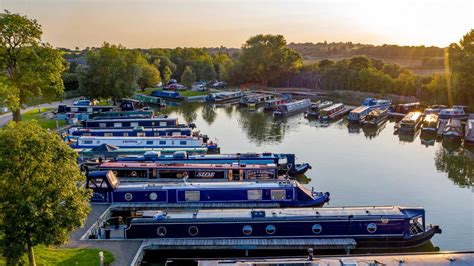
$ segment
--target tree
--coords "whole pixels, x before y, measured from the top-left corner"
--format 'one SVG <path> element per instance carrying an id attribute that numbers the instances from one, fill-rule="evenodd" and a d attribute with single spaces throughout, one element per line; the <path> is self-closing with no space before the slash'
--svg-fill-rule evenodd
<path id="1" fill-rule="evenodd" d="M 163 71 L 162 74 L 163 85 L 166 85 L 169 81 L 170 80 L 172 75 L 172 71 L 171 71 L 170 67 L 166 66 Z"/>
<path id="2" fill-rule="evenodd" d="M 186 66 L 183 73 L 181 77 L 181 83 L 187 87 L 187 88 L 191 88 L 192 84 L 196 81 L 196 77 L 191 68 L 192 67 Z"/>
<path id="3" fill-rule="evenodd" d="M 84 96 L 91 98 L 111 98 L 115 101 L 125 97 L 130 97 L 135 93 L 141 73 L 140 67 L 138 62 L 139 58 L 139 54 L 130 51 L 119 45 L 112 45 L 108 43 L 104 43 L 102 47 L 98 49 L 88 51 L 86 57 L 86 63 L 87 67 L 82 68 L 79 72 L 79 89 Z"/>
<path id="4" fill-rule="evenodd" d="M 71 232 L 84 223 L 89 211 L 89 202 L 90 192 L 79 184 L 84 181 L 84 176 L 80 173 L 77 163 L 77 154 L 64 143 L 58 135 L 41 128 L 34 120 L 29 122 L 10 123 L 0 131 L 0 192 L 0 203 L 0 234 L 5 238 L 1 242 L 1 249 L 8 265 L 18 265 L 23 254 L 28 253 L 29 265 L 35 265 L 33 249 L 37 244 L 56 245 L 66 242 Z"/>
<path id="5" fill-rule="evenodd" d="M 138 83 L 143 92 L 146 87 L 149 87 L 157 85 L 160 81 L 161 79 L 160 77 L 160 73 L 156 66 L 153 64 L 148 63 L 144 58 L 140 57 L 138 61 L 139 61 L 139 65 L 141 70 L 141 74 L 138 80 Z"/>
<path id="6" fill-rule="evenodd" d="M 288 47 L 285 38 L 281 35 L 257 35 L 247 40 L 245 44 L 242 47 L 242 54 L 240 59 L 243 65 L 243 69 L 246 70 L 249 77 L 255 76 L 265 86 L 281 77 L 281 75 L 290 72 L 294 72 L 302 67 L 301 55 Z"/>
<path id="7" fill-rule="evenodd" d="M 42 33 L 41 26 L 33 19 L 6 11 L 0 14 L 0 76 L 6 77 L 7 88 L 3 90 L 3 94 L 0 97 L 6 101 L 8 106 L 12 111 L 14 121 L 21 121 L 21 106 L 28 103 L 31 98 L 39 96 L 49 100 L 61 96 L 64 90 L 61 74 L 65 68 L 65 62 L 60 51 L 53 49 L 50 45 L 41 42 L 41 37 Z"/>

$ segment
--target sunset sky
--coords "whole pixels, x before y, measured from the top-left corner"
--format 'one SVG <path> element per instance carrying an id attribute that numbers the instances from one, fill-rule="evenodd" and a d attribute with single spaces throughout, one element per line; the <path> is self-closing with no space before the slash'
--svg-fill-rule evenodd
<path id="1" fill-rule="evenodd" d="M 456 42 L 474 26 L 474 1 L 470 0 L 282 0 L 0 0 L 0 8 L 26 15 L 39 21 L 44 31 L 43 39 L 57 47 L 79 48 L 98 46 L 103 42 L 119 43 L 129 48 L 170 47 L 214 47 L 218 46 L 239 47 L 250 36 L 261 33 L 283 34 L 289 42 L 298 42 L 347 41 L 376 44 L 425 45 L 447 46 L 449 43 Z"/>

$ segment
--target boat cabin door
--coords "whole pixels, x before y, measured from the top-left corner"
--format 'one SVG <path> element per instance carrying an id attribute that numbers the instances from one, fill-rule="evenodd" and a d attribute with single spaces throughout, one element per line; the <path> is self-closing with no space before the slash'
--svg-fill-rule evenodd
<path id="1" fill-rule="evenodd" d="M 234 169 L 229 171 L 228 180 L 231 181 L 243 181 L 243 170 L 238 170 Z"/>

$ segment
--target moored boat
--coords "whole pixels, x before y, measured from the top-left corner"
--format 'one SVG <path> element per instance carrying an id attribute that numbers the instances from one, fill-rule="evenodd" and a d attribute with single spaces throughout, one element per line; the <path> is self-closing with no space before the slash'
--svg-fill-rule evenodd
<path id="1" fill-rule="evenodd" d="M 101 112 L 93 113 L 89 114 L 88 119 L 93 119 L 97 120 L 106 119 L 121 119 L 119 118 L 128 119 L 153 118 L 154 114 L 153 110 L 134 110 L 132 111 L 115 111 Z"/>
<path id="2" fill-rule="evenodd" d="M 315 103 L 310 105 L 309 109 L 305 114 L 306 117 L 319 117 L 321 110 L 334 104 L 333 103 L 332 101 L 322 101 L 324 102 Z"/>
<path id="3" fill-rule="evenodd" d="M 454 141 L 459 141 L 462 139 L 463 135 L 463 131 L 461 120 L 457 119 L 449 119 L 443 131 L 443 140 Z"/>
<path id="4" fill-rule="evenodd" d="M 422 133 L 426 134 L 429 133 L 435 134 L 437 131 L 439 122 L 439 118 L 437 114 L 435 113 L 430 113 L 424 116 L 421 128 Z"/>
<path id="5" fill-rule="evenodd" d="M 378 109 L 385 110 L 390 108 L 392 102 L 390 100 L 386 100 L 373 98 L 367 98 L 363 101 L 362 106 L 366 106 L 370 108 L 370 110 Z"/>
<path id="6" fill-rule="evenodd" d="M 469 115 L 465 112 L 465 106 L 464 106 L 455 105 L 451 107 L 453 108 L 443 109 L 439 112 L 439 118 L 442 119 L 458 119 L 462 120 L 467 119 Z"/>
<path id="7" fill-rule="evenodd" d="M 407 114 L 411 112 L 416 112 L 420 110 L 420 104 L 419 102 L 416 102 L 412 103 L 398 104 L 390 108 L 390 112 L 392 113 L 399 114 Z"/>
<path id="8" fill-rule="evenodd" d="M 106 162 L 99 165 L 96 170 L 109 170 L 113 171 L 116 176 L 122 180 L 131 181 L 175 182 L 182 180 L 193 182 L 219 182 L 232 181 L 269 181 L 282 180 L 278 174 L 278 167 L 274 164 L 182 164 L 170 164 L 139 162 L 125 162 Z"/>
<path id="9" fill-rule="evenodd" d="M 97 171 L 88 173 L 86 187 L 93 190 L 91 201 L 97 203 L 130 204 L 151 204 L 166 207 L 211 207 L 217 204 L 221 207 L 263 207 L 267 206 L 280 207 L 322 207 L 329 199 L 329 193 L 316 192 L 308 190 L 297 182 L 289 180 L 277 182 L 211 182 L 192 183 L 184 182 L 163 183 L 159 185 L 148 183 L 121 183 L 111 171 Z"/>
<path id="10" fill-rule="evenodd" d="M 89 106 L 77 105 L 59 105 L 57 111 L 57 113 L 89 113 L 102 112 L 106 112 L 115 111 L 121 109 L 117 106 L 95 106 L 87 105 Z"/>
<path id="11" fill-rule="evenodd" d="M 464 143 L 470 145 L 474 145 L 474 114 L 470 114 L 469 118 L 466 123 L 465 130 L 465 136 Z"/>
<path id="12" fill-rule="evenodd" d="M 421 124 L 422 120 L 422 114 L 419 112 L 410 112 L 398 123 L 395 125 L 395 129 L 397 130 L 401 133 L 415 133 L 419 128 Z"/>
<path id="13" fill-rule="evenodd" d="M 263 94 L 257 93 L 255 94 L 250 94 L 246 95 L 241 98 L 239 103 L 242 105 L 250 107 L 255 107 L 261 105 L 262 105 L 267 101 L 274 98 L 274 95 L 268 94 Z"/>
<path id="14" fill-rule="evenodd" d="M 375 109 L 371 111 L 362 119 L 362 125 L 366 127 L 369 126 L 373 127 L 377 127 L 379 126 L 388 119 L 388 109 L 382 109 L 384 110 L 379 109 Z"/>
<path id="15" fill-rule="evenodd" d="M 162 98 L 166 100 L 170 100 L 179 101 L 184 99 L 184 97 L 180 95 L 180 93 L 176 91 L 157 90 L 156 90 L 152 92 L 151 96 Z"/>
<path id="16" fill-rule="evenodd" d="M 211 93 L 207 96 L 206 101 L 212 102 L 221 103 L 225 102 L 239 99 L 244 96 L 243 92 L 241 91 L 230 91 L 226 92 L 223 92 Z"/>
<path id="17" fill-rule="evenodd" d="M 424 110 L 423 115 L 426 116 L 430 114 L 439 114 L 441 110 L 448 108 L 447 106 L 443 105 L 432 105 L 430 106 Z"/>
<path id="18" fill-rule="evenodd" d="M 111 145 L 120 148 L 185 148 L 201 148 L 205 147 L 210 151 L 218 151 L 218 147 L 217 143 L 211 141 L 206 143 L 203 138 L 199 137 L 177 136 L 147 137 L 110 137 L 88 136 L 79 136 L 75 142 L 70 143 L 70 147 L 77 149 L 93 148 L 105 144 Z"/>
<path id="19" fill-rule="evenodd" d="M 327 120 L 329 120 L 337 118 L 346 114 L 351 110 L 342 103 L 337 103 L 322 109 L 320 113 L 320 119 Z"/>
<path id="20" fill-rule="evenodd" d="M 272 99 L 265 101 L 265 104 L 264 109 L 267 110 L 276 110 L 280 105 L 289 103 L 291 101 L 287 98 L 278 98 L 276 99 Z"/>
<path id="21" fill-rule="evenodd" d="M 369 113 L 372 109 L 368 106 L 363 105 L 358 107 L 353 110 L 350 111 L 348 116 L 347 117 L 348 121 L 351 122 L 356 123 L 360 123 Z"/>
<path id="22" fill-rule="evenodd" d="M 350 239 L 356 244 L 355 249 L 398 249 L 415 247 L 423 244 L 428 241 L 436 234 L 441 232 L 440 227 L 426 224 L 424 209 L 411 207 L 343 207 L 341 208 L 296 208 L 278 209 L 274 208 L 230 209 L 169 210 L 165 211 L 158 210 L 135 212 L 128 217 L 123 217 L 127 222 L 122 227 L 109 223 L 101 224 L 102 229 L 112 231 L 103 236 L 111 236 L 128 239 L 171 239 L 196 241 L 200 240 L 216 241 L 225 237 L 229 242 L 248 239 L 256 243 L 260 241 L 269 240 L 282 243 L 289 240 L 309 241 L 319 239 L 328 243 Z M 321 245 L 321 248 L 331 248 L 330 245 Z M 120 216 L 127 215 L 121 211 Z M 117 219 L 112 216 L 110 220 Z"/>
<path id="23" fill-rule="evenodd" d="M 274 116 L 283 116 L 290 115 L 302 112 L 308 109 L 311 104 L 311 100 L 309 99 L 302 99 L 304 100 L 300 100 L 283 104 L 279 105 L 278 107 L 273 113 Z"/>
<path id="24" fill-rule="evenodd" d="M 158 152 L 150 151 L 141 156 L 130 156 L 117 158 L 117 162 L 154 162 L 162 164 L 236 164 L 275 164 L 278 168 L 279 174 L 293 176 L 303 175 L 308 170 L 312 167 L 307 163 L 298 164 L 295 160 L 295 154 L 286 154 L 264 153 L 259 154 L 255 153 L 229 154 L 191 155 L 184 151 L 176 152 L 171 155 L 163 155 Z"/>
<path id="25" fill-rule="evenodd" d="M 192 136 L 192 128 L 152 128 L 136 127 L 131 129 L 129 128 L 71 128 L 68 131 L 71 136 L 86 136 L 121 137 L 145 137 L 168 136 Z"/>
<path id="26" fill-rule="evenodd" d="M 133 128 L 138 127 L 161 128 L 184 127 L 189 127 L 185 124 L 179 124 L 177 118 L 159 117 L 154 117 L 152 118 L 136 118 L 114 119 L 105 119 L 93 120 L 89 119 L 81 122 L 84 128 Z"/>

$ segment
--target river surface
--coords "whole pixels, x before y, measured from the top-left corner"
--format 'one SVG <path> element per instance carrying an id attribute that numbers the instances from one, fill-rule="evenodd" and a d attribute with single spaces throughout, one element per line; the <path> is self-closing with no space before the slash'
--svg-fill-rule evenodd
<path id="1" fill-rule="evenodd" d="M 468 150 L 459 145 L 447 145 L 439 141 L 428 141 L 423 143 L 418 135 L 413 138 L 394 134 L 394 121 L 387 121 L 379 130 L 369 132 L 361 128 L 350 126 L 346 120 L 342 119 L 324 126 L 317 121 L 305 119 L 302 113 L 283 119 L 276 119 L 261 109 L 254 111 L 236 106 L 216 107 L 195 103 L 188 103 L 175 107 L 167 107 L 164 112 L 183 121 L 196 123 L 198 131 L 209 136 L 211 140 L 217 139 L 222 153 L 257 152 L 295 153 L 299 162 L 309 162 L 314 168 L 306 173 L 310 181 L 306 186 L 314 187 L 316 191 L 327 191 L 331 193 L 331 200 L 328 206 L 364 206 L 385 205 L 418 206 L 426 208 L 427 223 L 437 224 L 441 226 L 443 233 L 434 237 L 432 241 L 433 245 L 445 251 L 457 251 L 474 250 L 474 149 Z"/>

